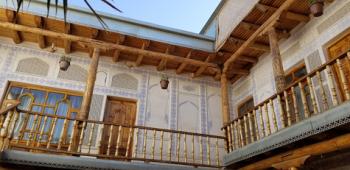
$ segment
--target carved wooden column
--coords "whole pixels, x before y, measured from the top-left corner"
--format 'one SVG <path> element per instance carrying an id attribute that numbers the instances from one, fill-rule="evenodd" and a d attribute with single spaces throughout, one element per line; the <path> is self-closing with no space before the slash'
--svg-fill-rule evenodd
<path id="1" fill-rule="evenodd" d="M 100 49 L 96 48 L 95 48 L 93 52 L 92 59 L 89 67 L 87 80 L 82 102 L 81 109 L 78 115 L 78 118 L 81 119 L 85 120 L 88 119 L 90 108 L 93 92 L 94 87 L 95 83 L 98 66 Z"/>
<path id="2" fill-rule="evenodd" d="M 268 32 L 272 58 L 273 72 L 276 85 L 276 91 L 279 92 L 283 91 L 283 88 L 284 90 L 286 84 L 285 82 L 284 71 L 281 58 L 280 52 L 278 44 L 278 36 L 274 27 L 272 27 Z"/>
<path id="3" fill-rule="evenodd" d="M 226 125 L 229 123 L 230 119 L 229 102 L 228 89 L 228 85 L 227 78 L 226 74 L 222 74 L 221 77 L 221 90 L 222 106 L 222 112 L 223 120 L 223 124 Z"/>

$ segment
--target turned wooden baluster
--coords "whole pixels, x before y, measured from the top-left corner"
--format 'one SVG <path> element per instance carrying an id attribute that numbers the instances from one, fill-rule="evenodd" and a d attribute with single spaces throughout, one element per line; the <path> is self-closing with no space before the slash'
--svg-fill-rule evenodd
<path id="1" fill-rule="evenodd" d="M 296 94 L 294 86 L 290 88 L 292 89 L 291 90 L 293 102 L 293 104 L 295 117 L 295 121 L 298 122 L 300 121 L 300 117 L 299 113 L 300 115 L 298 108 Z"/>
<path id="2" fill-rule="evenodd" d="M 326 66 L 326 70 L 328 77 L 328 83 L 331 95 L 333 106 L 337 106 L 338 104 L 337 94 L 335 86 L 333 81 L 334 79 L 334 78 L 333 74 L 329 65 Z"/>
<path id="3" fill-rule="evenodd" d="M 97 143 L 97 153 L 100 154 L 101 152 L 101 150 L 103 142 L 103 135 L 100 135 L 100 138 L 98 142 Z M 103 133 L 106 125 L 104 124 L 99 124 L 102 126 L 100 130 L 101 134 Z M 128 148 L 127 151 L 129 150 Z M 128 155 L 128 152 L 127 153 Z"/>
<path id="4" fill-rule="evenodd" d="M 117 141 L 116 146 L 115 151 L 116 149 L 115 153 L 115 157 L 118 157 L 119 156 L 119 152 L 121 141 L 122 136 L 123 138 L 122 131 L 122 127 L 120 124 L 118 128 Z"/>
<path id="5" fill-rule="evenodd" d="M 292 122 L 291 113 L 289 102 L 287 91 L 284 91 L 285 104 L 286 108 L 287 116 L 287 123 L 288 127 L 291 126 Z"/>
<path id="6" fill-rule="evenodd" d="M 311 101 L 312 102 L 313 110 L 314 114 L 317 114 L 319 112 L 318 109 L 316 99 L 315 95 L 316 96 L 313 84 L 310 77 L 307 77 L 307 83 L 309 88 Z"/>
<path id="7" fill-rule="evenodd" d="M 13 112 L 15 113 L 13 113 L 14 115 L 12 121 L 10 122 L 9 129 L 8 138 L 10 139 L 14 137 L 15 129 L 15 125 L 16 127 L 17 122 L 19 119 L 19 111 L 18 113 L 15 109 Z"/>
<path id="8" fill-rule="evenodd" d="M 64 139 L 65 138 L 64 135 L 66 131 L 68 121 L 65 117 L 63 124 L 63 129 L 61 130 L 59 139 L 58 144 L 57 150 L 60 150 Z"/>
<path id="9" fill-rule="evenodd" d="M 161 131 L 161 136 L 160 134 L 161 138 L 160 149 L 160 160 L 163 160 L 163 145 L 164 135 L 164 131 Z"/>
<path id="10" fill-rule="evenodd" d="M 28 114 L 30 113 L 25 112 L 24 114 L 24 118 L 22 126 L 20 129 L 20 130 L 17 142 L 16 142 L 18 145 L 19 141 L 23 140 L 23 139 L 25 132 L 27 124 L 29 120 L 30 115 Z"/>
<path id="11" fill-rule="evenodd" d="M 154 159 L 155 155 L 155 149 L 156 135 L 156 130 L 153 130 L 153 137 L 152 141 L 153 139 L 152 144 L 151 150 L 152 154 L 152 159 Z"/>
<path id="12" fill-rule="evenodd" d="M 85 133 L 86 129 L 87 122 L 83 122 L 82 131 L 80 135 L 78 146 L 78 152 L 81 152 L 83 143 L 83 141 L 86 131 Z"/>
<path id="13" fill-rule="evenodd" d="M 143 144 L 143 156 L 144 160 L 146 157 L 146 153 L 147 149 L 146 151 L 147 145 L 147 129 L 144 129 Z"/>
<path id="14" fill-rule="evenodd" d="M 56 125 L 57 119 L 57 118 L 56 116 L 53 120 L 53 125 L 52 123 L 51 131 L 50 131 L 47 143 L 47 149 L 50 149 L 51 143 L 53 136 Z"/>
<path id="15" fill-rule="evenodd" d="M 270 98 L 269 103 L 271 109 L 272 115 L 273 124 L 274 132 L 277 132 L 278 130 L 278 126 L 276 116 L 277 118 L 274 106 L 274 103 L 272 99 L 271 100 Z"/>
<path id="16" fill-rule="evenodd" d="M 239 134 L 241 141 L 240 139 L 241 143 L 242 148 L 245 144 L 243 133 L 243 131 L 241 119 L 238 119 L 239 133 Z"/>
<path id="17" fill-rule="evenodd" d="M 1 139 L 0 144 L 1 144 L 0 147 L 0 151 L 2 151 L 7 147 L 5 143 L 9 143 L 5 141 L 8 136 L 9 132 L 9 131 L 11 120 L 13 116 L 13 112 L 11 111 L 9 111 L 6 115 L 5 120 L 4 120 L 2 128 L 0 130 L 0 135 Z"/>
<path id="18" fill-rule="evenodd" d="M 264 109 L 264 110 L 266 121 L 266 128 L 267 132 L 266 133 L 268 137 L 271 133 L 271 128 L 269 114 L 268 110 L 267 103 L 264 103 L 264 107 L 263 105 Z"/>
<path id="19" fill-rule="evenodd" d="M 36 146 L 39 147 L 41 143 L 45 130 L 45 129 L 47 122 L 48 116 L 44 116 L 44 119 L 42 127 L 40 131 L 38 142 Z"/>
<path id="20" fill-rule="evenodd" d="M 237 144 L 237 148 L 240 148 L 241 146 L 241 142 L 239 130 L 238 123 L 237 121 L 234 121 L 235 136 L 236 139 L 235 140 Z"/>
<path id="21" fill-rule="evenodd" d="M 253 111 L 253 116 L 255 127 L 255 129 L 256 141 L 260 140 L 260 135 L 258 126 L 257 113 L 255 109 Z"/>
<path id="22" fill-rule="evenodd" d="M 181 140 L 180 142 L 181 136 L 181 134 L 179 133 L 177 133 L 177 151 L 176 152 L 177 160 L 179 163 L 180 157 L 180 144 Z"/>
<path id="23" fill-rule="evenodd" d="M 93 137 L 93 133 L 95 129 L 95 125 L 96 127 L 95 123 L 92 123 L 89 136 L 88 143 L 88 153 L 90 153 L 92 144 Z"/>
<path id="24" fill-rule="evenodd" d="M 248 116 L 244 115 L 243 120 L 244 127 L 245 137 L 245 143 L 248 144 L 249 142 L 249 135 L 248 130 L 247 117 Z"/>
<path id="25" fill-rule="evenodd" d="M 172 153 L 172 133 L 169 133 L 169 137 L 168 152 L 168 160 L 171 161 L 172 155 L 171 151 Z"/>
<path id="26" fill-rule="evenodd" d="M 231 133 L 230 137 L 231 136 L 230 140 L 231 148 L 232 151 L 236 149 L 235 143 L 235 139 L 234 130 L 233 123 L 230 123 L 229 126 Z"/>
<path id="27" fill-rule="evenodd" d="M 130 150 L 132 135 L 133 137 L 133 129 L 131 126 L 129 129 L 128 137 L 127 141 L 126 152 L 125 156 L 127 157 L 131 156 L 128 154 L 130 154 L 129 150 Z"/>
<path id="28" fill-rule="evenodd" d="M 260 120 L 261 132 L 262 136 L 261 134 L 262 137 L 261 138 L 265 137 L 266 135 L 265 134 L 265 130 L 263 117 L 262 108 L 263 107 L 259 106 L 259 112 Z"/>
<path id="29" fill-rule="evenodd" d="M 187 152 L 187 134 L 184 134 L 184 155 L 185 161 L 187 164 L 188 159 Z"/>
<path id="30" fill-rule="evenodd" d="M 234 129 L 230 129 L 232 128 L 228 125 L 226 128 L 227 133 L 225 134 L 227 134 L 228 146 L 228 150 L 229 152 L 233 151 L 232 146 L 233 145 L 232 142 L 232 137 L 231 133 L 232 135 L 231 131 Z"/>
<path id="31" fill-rule="evenodd" d="M 220 164 L 219 148 L 219 140 L 220 139 L 216 138 L 215 151 L 216 149 L 216 161 L 218 167 Z"/>
<path id="32" fill-rule="evenodd" d="M 253 123 L 252 116 L 253 118 L 252 114 L 254 113 L 251 112 L 249 113 L 248 114 L 249 126 L 250 132 L 250 136 L 251 142 L 254 142 L 255 141 L 254 136 Z"/>
<path id="33" fill-rule="evenodd" d="M 211 146 L 210 139 L 211 138 L 207 137 L 207 164 L 210 165 L 211 165 L 211 151 L 210 148 L 211 150 L 210 144 Z"/>
<path id="34" fill-rule="evenodd" d="M 201 162 L 203 165 L 204 161 L 203 151 L 202 140 L 202 136 L 199 136 L 200 150 L 200 154 Z"/>
<path id="35" fill-rule="evenodd" d="M 136 158 L 137 157 L 137 153 L 138 141 L 138 133 L 139 129 L 137 128 L 135 128 L 135 130 L 134 135 L 135 133 L 134 137 L 135 135 L 134 141 L 135 139 L 135 144 L 133 153 L 133 157 Z"/>
<path id="36" fill-rule="evenodd" d="M 192 136 L 192 162 L 195 163 L 196 162 L 195 159 L 195 148 L 194 144 L 195 140 L 195 136 L 193 134 Z"/>
<path id="37" fill-rule="evenodd" d="M 349 85 L 348 81 L 344 72 L 344 67 L 340 59 L 337 59 L 337 65 L 339 69 L 341 83 L 342 83 L 343 88 L 345 95 L 345 100 L 350 100 L 350 96 Z M 350 56 L 350 52 L 348 52 L 349 57 L 348 55 L 349 58 Z M 349 62 L 349 59 L 348 60 Z"/>
<path id="38" fill-rule="evenodd" d="M 304 90 L 304 88 L 301 82 L 298 83 L 298 84 L 300 91 L 302 101 L 304 113 L 305 118 L 311 117 L 310 116 L 310 114 L 307 102 L 306 96 Z"/>
<path id="39" fill-rule="evenodd" d="M 323 81 L 321 75 L 319 71 L 317 71 L 316 74 L 319 84 L 320 88 L 320 90 L 322 98 L 323 106 L 324 110 L 328 110 L 328 103 L 327 98 L 323 84 Z"/>
<path id="40" fill-rule="evenodd" d="M 277 96 L 279 110 L 280 112 L 280 119 L 282 127 L 282 129 L 286 127 L 286 123 L 284 117 L 285 115 L 282 102 L 281 97 L 281 96 L 279 93 Z"/>
<path id="41" fill-rule="evenodd" d="M 114 125 L 110 125 L 109 134 L 108 144 L 107 149 L 107 156 L 111 155 L 110 154 L 112 141 L 112 137 L 114 128 Z"/>
<path id="42" fill-rule="evenodd" d="M 74 135 L 77 128 L 77 120 L 74 120 L 73 124 L 73 128 L 70 139 L 68 148 L 68 152 L 71 152 L 72 151 L 73 139 L 74 141 L 73 133 Z M 45 126 L 44 126 L 42 130 L 43 133 L 44 131 Z M 46 119 L 44 124 L 45 125 L 46 121 Z"/>

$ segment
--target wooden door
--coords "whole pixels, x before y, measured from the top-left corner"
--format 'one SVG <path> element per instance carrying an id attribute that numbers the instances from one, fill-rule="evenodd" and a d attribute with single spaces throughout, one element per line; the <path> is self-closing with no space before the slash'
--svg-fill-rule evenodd
<path id="1" fill-rule="evenodd" d="M 341 55 L 348 52 L 350 49 L 350 34 L 348 34 L 328 48 L 329 56 L 329 58 L 330 60 L 336 58 Z M 335 75 L 336 81 L 341 93 L 342 100 L 346 99 L 345 98 L 344 88 L 342 82 L 341 84 L 339 69 L 337 66 L 334 66 L 333 68 Z M 350 80 L 350 67 L 349 58 L 347 58 L 342 60 L 341 60 L 343 65 L 345 76 L 349 82 Z"/>
<path id="2" fill-rule="evenodd" d="M 101 150 L 101 154 L 107 154 L 109 145 L 109 155 L 115 155 L 118 136 L 120 136 L 120 142 L 118 152 L 118 156 L 126 156 L 126 152 L 129 152 L 129 156 L 131 155 L 132 147 L 129 147 L 128 151 L 126 150 L 128 143 L 128 138 L 130 134 L 130 128 L 122 128 L 119 135 L 119 126 L 116 125 L 132 126 L 135 124 L 136 112 L 136 102 L 126 101 L 113 99 L 109 99 L 107 102 L 106 113 L 105 111 L 104 122 L 117 124 L 111 128 L 111 126 L 105 126 L 102 136 Z M 132 135 L 129 145 L 132 146 L 133 140 L 132 142 Z M 111 131 L 112 128 L 112 133 Z"/>

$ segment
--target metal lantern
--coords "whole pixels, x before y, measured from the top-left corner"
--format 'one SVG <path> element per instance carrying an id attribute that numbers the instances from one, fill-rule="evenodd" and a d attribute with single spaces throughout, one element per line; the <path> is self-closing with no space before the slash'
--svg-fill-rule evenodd
<path id="1" fill-rule="evenodd" d="M 169 81 L 167 76 L 165 75 L 163 75 L 161 79 L 160 84 L 162 89 L 167 89 L 168 87 Z"/>
<path id="2" fill-rule="evenodd" d="M 59 62 L 60 70 L 65 71 L 67 70 L 70 65 L 71 58 L 66 56 L 61 56 Z"/>

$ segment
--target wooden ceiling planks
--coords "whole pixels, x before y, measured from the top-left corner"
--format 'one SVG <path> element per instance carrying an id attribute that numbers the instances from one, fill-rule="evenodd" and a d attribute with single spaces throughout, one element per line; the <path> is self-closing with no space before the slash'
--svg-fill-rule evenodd
<path id="1" fill-rule="evenodd" d="M 241 22 L 233 31 L 229 39 L 215 55 L 206 52 L 168 44 L 160 42 L 147 40 L 139 38 L 106 31 L 75 24 L 68 24 L 65 26 L 64 22 L 48 18 L 41 18 L 41 25 L 36 23 L 34 19 L 29 20 L 25 18 L 34 18 L 37 16 L 25 13 L 20 13 L 18 23 L 23 25 L 46 29 L 47 30 L 90 38 L 105 42 L 112 43 L 158 53 L 169 54 L 179 57 L 182 60 L 172 60 L 146 55 L 145 56 L 125 51 L 120 51 L 115 49 L 102 52 L 100 54 L 110 57 L 113 62 L 125 62 L 128 66 L 135 67 L 143 65 L 153 65 L 161 71 L 167 69 L 175 69 L 177 74 L 189 72 L 195 77 L 203 75 L 214 76 L 217 80 L 220 76 L 221 72 L 204 65 L 200 66 L 183 59 L 188 59 L 205 63 L 209 63 L 214 65 L 226 62 L 242 45 L 247 40 L 264 24 L 286 0 L 260 0 L 256 6 Z M 228 76 L 231 80 L 236 80 L 240 77 L 246 75 L 253 66 L 257 63 L 259 56 L 269 51 L 269 39 L 265 34 L 256 38 L 253 44 L 250 44 L 247 49 L 242 51 L 241 55 L 232 64 L 227 72 Z M 289 12 L 283 11 L 276 26 L 278 35 L 280 39 L 289 37 L 289 32 L 301 22 L 308 22 L 309 9 L 307 1 L 302 0 L 292 4 L 288 9 Z M 84 52 L 88 53 L 92 51 L 87 49 L 76 42 L 72 42 L 66 39 L 58 39 L 45 36 L 44 43 L 38 45 L 41 47 L 51 45 L 53 42 L 57 46 L 65 49 L 65 53 L 76 52 Z M 16 40 L 19 44 L 22 40 L 38 43 L 40 40 L 37 35 L 31 33 L 19 32 L 18 37 L 21 41 Z M 12 30 L 1 31 L 0 35 L 16 39 Z M 0 21 L 9 21 L 4 17 L 5 9 L 0 9 Z"/>
<path id="2" fill-rule="evenodd" d="M 269 47 L 269 40 L 268 35 L 264 34 L 256 36 L 252 42 L 248 46 L 244 47 L 244 50 L 240 50 L 243 44 L 268 20 L 287 0 L 260 0 L 258 4 L 252 10 L 231 33 L 231 37 L 239 38 L 240 40 L 244 40 L 239 43 L 232 43 L 232 38 L 227 40 L 224 45 L 218 51 L 224 53 L 223 57 L 225 62 L 231 57 L 239 50 L 239 55 L 235 56 L 231 66 L 226 66 L 227 77 L 231 78 L 231 82 L 237 81 L 244 74 L 238 74 L 234 69 L 238 68 L 242 68 L 250 70 L 254 65 L 260 56 L 269 51 L 266 47 Z M 289 32 L 302 22 L 307 22 L 310 20 L 309 13 L 309 8 L 308 1 L 304 0 L 294 2 L 285 10 L 281 11 L 281 15 L 278 16 L 278 20 L 275 24 L 279 39 L 286 38 L 290 36 Z M 265 45 L 263 46 L 256 46 L 259 45 Z M 266 49 L 265 51 L 262 49 Z"/>

